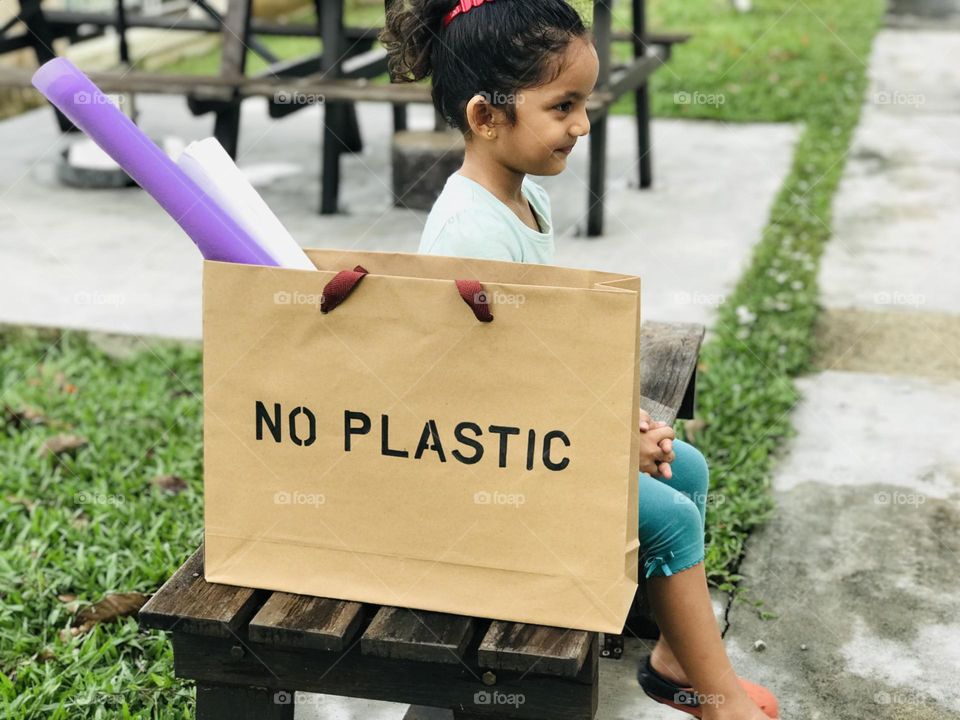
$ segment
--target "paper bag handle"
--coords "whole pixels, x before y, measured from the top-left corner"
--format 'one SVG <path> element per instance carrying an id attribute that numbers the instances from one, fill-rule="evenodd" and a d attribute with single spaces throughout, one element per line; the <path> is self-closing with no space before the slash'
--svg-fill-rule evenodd
<path id="1" fill-rule="evenodd" d="M 493 319 L 487 299 L 486 293 L 481 283 L 476 280 L 455 280 L 456 285 L 461 297 L 470 307 L 477 319 L 482 322 L 491 322 Z"/>
<path id="2" fill-rule="evenodd" d="M 339 271 L 325 286 L 321 298 L 321 312 L 325 314 L 331 311 L 345 300 L 368 271 L 359 264 L 351 271 L 347 270 Z"/>
<path id="3" fill-rule="evenodd" d="M 321 300 L 321 312 L 325 314 L 333 310 L 345 300 L 368 272 L 362 265 L 357 265 L 352 271 L 348 270 L 339 271 L 327 284 L 324 288 Z M 456 286 L 461 297 L 470 307 L 477 319 L 482 322 L 491 322 L 493 318 L 490 310 L 485 291 L 481 283 L 476 280 L 455 280 Z"/>

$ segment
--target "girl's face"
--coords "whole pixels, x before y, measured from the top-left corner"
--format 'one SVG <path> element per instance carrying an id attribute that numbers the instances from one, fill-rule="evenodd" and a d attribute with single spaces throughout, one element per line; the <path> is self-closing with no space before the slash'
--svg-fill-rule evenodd
<path id="1" fill-rule="evenodd" d="M 542 176 L 556 175 L 565 169 L 568 156 L 579 139 L 588 134 L 590 127 L 585 102 L 597 83 L 599 67 L 598 56 L 593 44 L 576 37 L 568 45 L 560 61 L 562 70 L 558 77 L 548 84 L 519 91 L 516 100 L 516 123 L 512 126 L 506 123 L 499 125 L 496 154 L 504 165 L 519 172 Z"/>

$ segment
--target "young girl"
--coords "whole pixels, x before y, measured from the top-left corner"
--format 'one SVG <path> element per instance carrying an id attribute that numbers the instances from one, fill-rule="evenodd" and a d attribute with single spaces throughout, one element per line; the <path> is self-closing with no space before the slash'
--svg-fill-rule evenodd
<path id="1" fill-rule="evenodd" d="M 411 0 L 393 0 L 381 40 L 388 49 L 391 74 L 396 81 L 416 81 L 431 75 L 435 109 L 465 136 L 465 158 L 461 169 L 449 177 L 427 220 L 418 252 L 547 264 L 553 261 L 554 242 L 549 197 L 528 175 L 557 175 L 565 169 L 568 155 L 590 128 L 585 104 L 598 78 L 598 58 L 590 35 L 577 12 L 563 0 Z M 708 469 L 702 455 L 690 445 L 674 439 L 674 431 L 641 412 L 639 537 L 649 600 L 662 635 L 641 666 L 638 677 L 645 692 L 655 700 L 708 720 L 764 720 L 777 717 L 777 701 L 767 689 L 736 677 L 724 648 L 710 602 L 703 562 Z"/>

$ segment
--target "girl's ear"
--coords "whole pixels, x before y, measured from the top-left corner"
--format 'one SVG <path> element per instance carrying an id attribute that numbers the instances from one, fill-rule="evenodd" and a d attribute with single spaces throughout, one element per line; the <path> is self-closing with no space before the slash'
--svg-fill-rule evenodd
<path id="1" fill-rule="evenodd" d="M 477 93 L 469 100 L 465 110 L 466 119 L 473 136 L 491 139 L 495 137 L 505 115 L 500 109 L 493 106 L 483 94 Z"/>

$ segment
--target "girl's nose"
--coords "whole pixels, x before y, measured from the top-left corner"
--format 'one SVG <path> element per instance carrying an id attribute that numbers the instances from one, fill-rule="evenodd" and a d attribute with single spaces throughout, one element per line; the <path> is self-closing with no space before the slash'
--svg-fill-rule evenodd
<path id="1" fill-rule="evenodd" d="M 590 122 L 586 112 L 584 112 L 582 118 L 577 121 L 570 129 L 571 134 L 577 137 L 586 136 L 590 130 Z"/>

